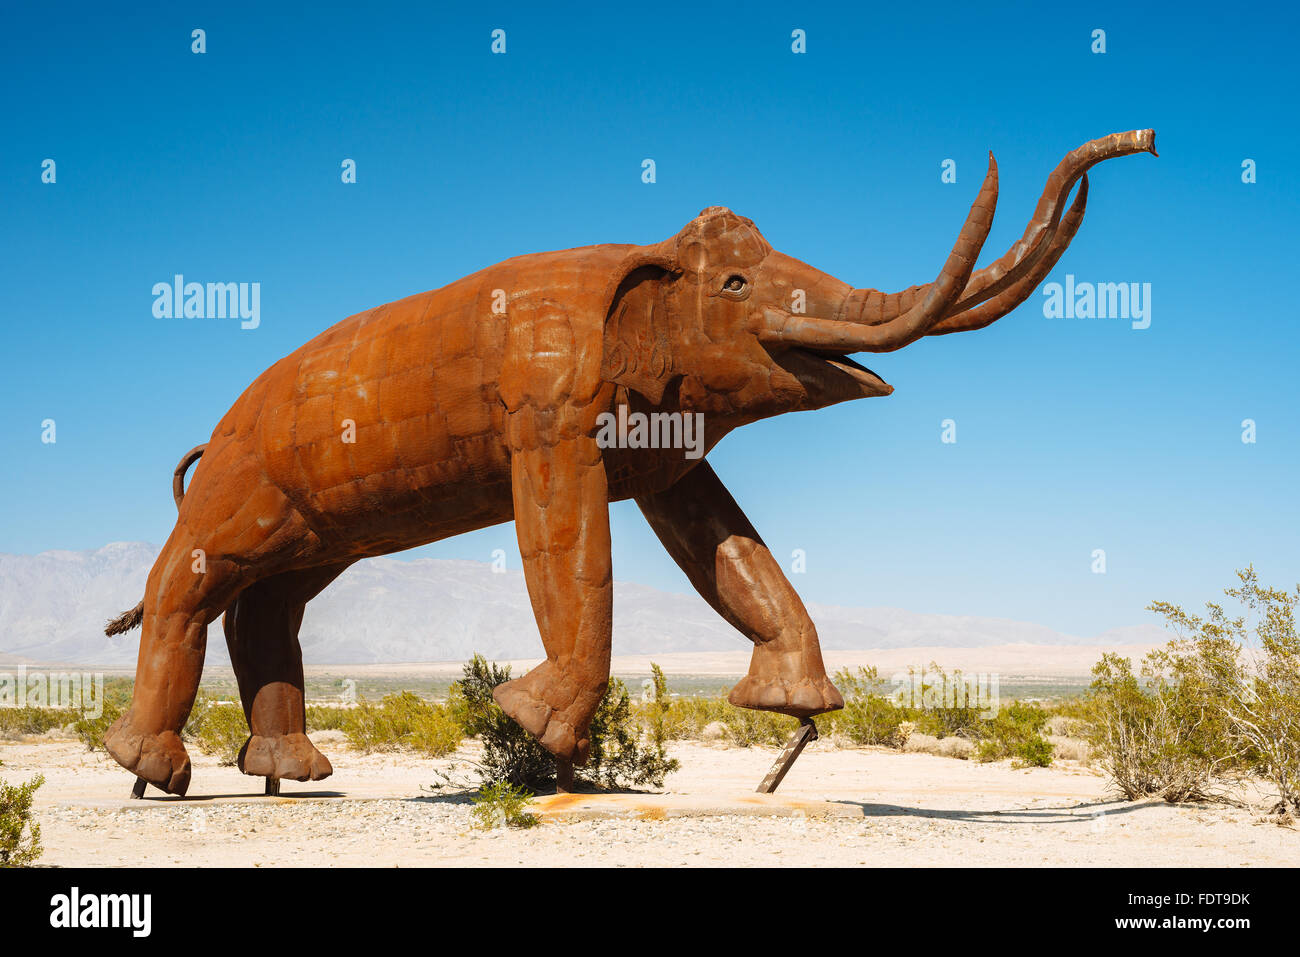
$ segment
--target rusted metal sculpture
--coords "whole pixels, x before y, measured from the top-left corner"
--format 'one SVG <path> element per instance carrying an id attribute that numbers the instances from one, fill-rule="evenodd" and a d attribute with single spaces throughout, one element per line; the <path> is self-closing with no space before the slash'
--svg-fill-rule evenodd
<path id="1" fill-rule="evenodd" d="M 179 517 L 149 576 L 142 604 L 108 625 L 110 635 L 143 624 L 133 704 L 105 735 L 108 751 L 126 768 L 169 793 L 186 793 L 191 764 L 179 735 L 197 693 L 209 624 L 224 612 L 224 628 L 252 736 L 238 757 L 242 771 L 270 779 L 319 780 L 332 768 L 305 735 L 303 673 L 298 634 L 305 604 L 355 561 L 515 519 L 527 585 L 547 656 L 540 666 L 496 689 L 497 703 L 557 757 L 562 779 L 587 756 L 589 723 L 607 685 L 611 648 L 612 578 L 608 502 L 633 498 L 700 594 L 755 645 L 749 672 L 729 693 L 732 704 L 808 718 L 843 706 L 825 671 L 814 624 L 774 557 L 708 464 L 698 457 L 734 428 L 767 416 L 891 393 L 893 388 L 847 355 L 896 350 L 924 336 L 981 328 L 1023 303 L 1060 257 L 1082 222 L 1090 166 L 1109 158 L 1155 149 L 1150 130 L 1110 135 L 1070 152 L 1051 175 L 1024 237 L 992 265 L 973 271 L 994 213 L 998 173 L 993 160 L 953 250 L 934 283 L 891 294 L 851 286 L 772 249 L 751 221 L 720 207 L 707 208 L 676 235 L 652 246 L 601 245 L 513 258 L 445 286 L 349 317 L 272 366 L 246 390 L 203 445 L 185 456 L 174 480 Z M 696 450 L 602 441 L 610 412 L 703 414 L 703 440 Z M 189 489 L 183 490 L 184 471 L 201 456 Z"/>

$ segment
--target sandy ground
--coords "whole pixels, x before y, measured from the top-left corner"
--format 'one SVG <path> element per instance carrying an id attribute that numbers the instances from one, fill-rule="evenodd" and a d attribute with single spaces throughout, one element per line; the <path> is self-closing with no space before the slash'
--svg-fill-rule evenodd
<path id="1" fill-rule="evenodd" d="M 801 757 L 780 789 L 775 816 L 740 814 L 776 751 L 678 743 L 671 749 L 683 767 L 668 779 L 662 795 L 634 799 L 689 808 L 686 816 L 660 819 L 549 820 L 534 829 L 479 831 L 471 828 L 469 788 L 430 792 L 436 771 L 454 770 L 472 749 L 440 761 L 403 754 L 363 755 L 346 749 L 338 732 L 312 735 L 334 764 L 336 775 L 320 784 L 284 783 L 281 799 L 261 797 L 261 783 L 197 753 L 190 800 L 175 800 L 151 789 L 145 801 L 126 801 L 133 779 L 104 756 L 88 753 L 75 741 L 0 742 L 6 781 L 25 780 L 38 771 L 47 778 L 36 799 L 48 865 L 125 866 L 268 866 L 592 865 L 1041 866 L 1293 866 L 1300 862 L 1300 831 L 1262 822 L 1268 796 L 1259 792 L 1242 793 L 1251 806 L 1171 806 L 1159 801 L 1128 803 L 1108 797 L 1102 775 L 1076 764 L 1033 770 L 879 749 L 841 749 L 816 741 Z M 816 802 L 835 802 L 835 815 L 820 817 Z"/>

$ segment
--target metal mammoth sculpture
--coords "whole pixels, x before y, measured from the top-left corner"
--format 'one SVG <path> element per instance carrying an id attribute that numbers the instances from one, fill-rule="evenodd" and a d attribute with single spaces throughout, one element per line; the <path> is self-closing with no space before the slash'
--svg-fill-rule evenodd
<path id="1" fill-rule="evenodd" d="M 354 562 L 514 519 L 529 593 L 547 657 L 536 669 L 495 689 L 498 704 L 559 760 L 561 782 L 587 755 L 589 723 L 607 685 L 611 651 L 612 581 L 608 503 L 632 498 L 699 593 L 754 645 L 749 673 L 729 692 L 732 704 L 808 718 L 843 706 L 826 674 L 814 624 L 769 549 L 701 454 L 737 427 L 768 416 L 892 393 L 892 388 L 849 354 L 898 350 L 924 336 L 980 329 L 1022 304 L 1061 256 L 1081 224 L 1088 192 L 1087 169 L 1106 159 L 1155 149 L 1152 130 L 1099 138 L 1068 154 L 1052 174 L 1022 239 L 992 265 L 973 270 L 993 217 L 999 182 L 993 160 L 952 251 L 935 281 L 894 294 L 856 288 L 771 248 L 752 222 L 722 207 L 707 208 L 673 237 L 649 246 L 601 245 L 515 257 L 445 286 L 346 318 L 269 368 L 236 401 L 206 442 L 182 459 L 174 480 L 179 517 L 149 576 L 143 602 L 108 625 L 110 635 L 143 625 L 133 703 L 105 735 L 109 753 L 139 778 L 176 795 L 187 792 L 192 766 L 179 734 L 197 694 L 209 624 L 224 612 L 224 628 L 251 734 L 238 759 L 242 772 L 271 779 L 321 780 L 333 769 L 305 735 L 303 671 L 298 635 L 305 604 Z M 700 447 L 631 448 L 600 439 L 603 415 L 629 412 L 703 414 Z M 196 548 L 206 557 L 202 573 L 191 570 Z M 187 491 L 184 471 L 201 456 Z"/>

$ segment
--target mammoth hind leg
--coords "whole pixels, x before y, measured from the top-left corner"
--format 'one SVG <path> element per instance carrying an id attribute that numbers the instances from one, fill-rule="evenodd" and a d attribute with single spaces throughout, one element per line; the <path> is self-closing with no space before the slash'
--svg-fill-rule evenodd
<path id="1" fill-rule="evenodd" d="M 724 618 L 755 644 L 748 674 L 729 693 L 731 703 L 741 707 L 778 712 L 804 718 L 843 707 L 843 699 L 826 674 L 815 626 L 790 582 L 754 528 L 708 464 L 703 462 L 666 490 L 636 500 L 657 535 L 701 595 Z"/>
<path id="2" fill-rule="evenodd" d="M 267 777 L 268 781 L 287 779 L 302 781 L 323 779 L 333 773 L 331 764 L 306 737 L 303 663 L 298 637 L 306 602 L 320 592 L 348 566 L 341 564 L 282 573 L 254 584 L 244 590 L 226 612 L 223 622 L 229 651 L 251 735 L 238 756 L 238 766 L 244 774 Z"/>

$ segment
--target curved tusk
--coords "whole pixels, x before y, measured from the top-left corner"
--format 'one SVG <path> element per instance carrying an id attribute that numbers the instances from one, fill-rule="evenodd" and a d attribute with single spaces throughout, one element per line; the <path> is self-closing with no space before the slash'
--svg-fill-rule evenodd
<path id="1" fill-rule="evenodd" d="M 768 309 L 763 314 L 758 335 L 760 340 L 839 352 L 873 351 L 880 352 L 897 350 L 925 335 L 930 328 L 940 321 L 966 285 L 992 223 L 998 192 L 997 163 L 990 152 L 988 170 L 952 250 L 939 275 L 922 300 L 889 322 L 877 325 L 865 325 L 857 314 L 852 294 L 846 298 L 836 319 L 820 319 Z"/>

